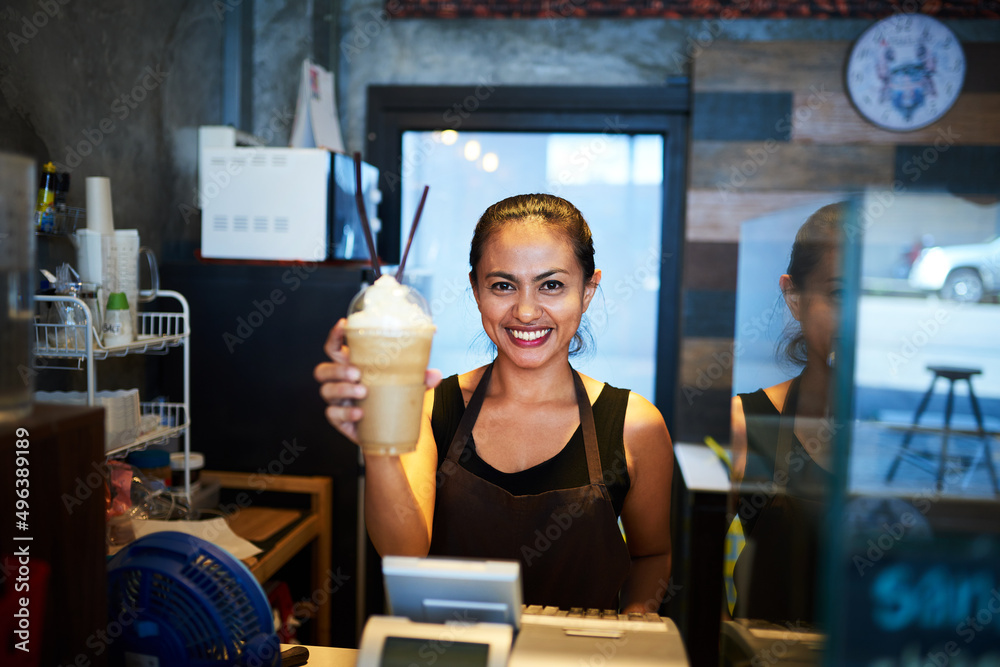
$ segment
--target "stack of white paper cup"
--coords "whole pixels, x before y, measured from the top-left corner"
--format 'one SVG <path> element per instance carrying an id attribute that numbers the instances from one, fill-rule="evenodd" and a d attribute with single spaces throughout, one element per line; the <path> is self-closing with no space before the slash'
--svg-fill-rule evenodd
<path id="1" fill-rule="evenodd" d="M 114 230 L 111 192 L 109 179 L 105 177 L 86 177 L 86 186 L 87 229 L 100 234 L 112 234 Z"/>
<path id="2" fill-rule="evenodd" d="M 81 282 L 101 284 L 103 280 L 102 263 L 102 242 L 103 234 L 89 229 L 78 229 L 75 234 L 77 254 L 77 268 Z"/>

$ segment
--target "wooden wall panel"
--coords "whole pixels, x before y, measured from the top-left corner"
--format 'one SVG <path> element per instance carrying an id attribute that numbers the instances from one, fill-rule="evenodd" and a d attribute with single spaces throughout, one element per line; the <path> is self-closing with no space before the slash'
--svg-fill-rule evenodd
<path id="1" fill-rule="evenodd" d="M 744 221 L 753 219 L 778 211 L 814 203 L 817 207 L 843 198 L 844 192 L 798 191 L 767 191 L 763 192 L 751 191 L 727 192 L 716 189 L 690 189 L 687 194 L 686 214 L 687 218 L 686 238 L 688 242 L 699 242 L 725 244 L 738 243 L 740 226 Z M 685 287 L 689 279 L 685 278 Z M 686 254 L 685 263 L 689 260 Z"/>
<path id="2" fill-rule="evenodd" d="M 684 249 L 683 284 L 689 290 L 735 290 L 737 277 L 738 247 L 737 243 L 697 242 L 688 241 Z"/>
<path id="3" fill-rule="evenodd" d="M 693 337 L 707 337 L 732 339 L 735 327 L 736 290 L 705 290 L 685 289 L 683 293 L 682 336 L 686 338 Z"/>
<path id="4" fill-rule="evenodd" d="M 681 353 L 683 361 L 680 379 L 681 387 L 687 389 L 686 393 L 689 397 L 698 392 L 713 389 L 729 389 L 732 383 L 733 349 L 733 339 L 697 337 L 688 337 L 682 342 Z"/>
<path id="5" fill-rule="evenodd" d="M 852 43 L 840 41 L 815 42 L 803 41 L 759 42 L 744 42 L 717 40 L 705 46 L 697 56 L 692 85 L 695 92 L 718 91 L 773 91 L 845 93 L 844 72 Z M 967 70 L 962 93 L 1000 92 L 1000 80 L 996 66 L 1000 56 L 1000 42 L 963 43 L 967 64 Z"/>
<path id="6" fill-rule="evenodd" d="M 929 144 L 924 146 L 904 145 L 896 147 L 895 166 L 895 178 L 908 189 L 924 188 L 966 195 L 1000 196 L 1000 146 L 970 145 L 956 145 L 941 147 Z"/>
<path id="7" fill-rule="evenodd" d="M 844 92 L 842 73 L 850 47 L 850 42 L 810 42 L 794 41 L 772 42 L 742 42 L 718 40 L 706 47 L 697 57 L 692 84 L 694 92 L 717 91 L 739 91 Z"/>
<path id="8" fill-rule="evenodd" d="M 707 92 L 695 94 L 693 104 L 698 111 L 698 121 L 692 124 L 692 141 L 763 141 L 770 140 L 786 142 L 791 139 L 792 123 L 786 120 L 792 118 L 794 99 L 793 94 L 786 92 Z"/>
<path id="9" fill-rule="evenodd" d="M 689 188 L 723 190 L 731 192 L 747 190 L 768 191 L 843 190 L 891 184 L 893 175 L 894 148 L 890 145 L 829 145 L 770 142 L 694 142 L 689 163 Z"/>
<path id="10" fill-rule="evenodd" d="M 931 144 L 938 140 L 953 143 L 987 145 L 1000 145 L 1000 93 L 963 93 L 949 112 L 935 124 L 913 132 L 893 132 L 881 129 L 864 120 L 854 108 L 848 96 L 843 93 L 831 94 L 820 104 L 815 104 L 815 97 L 808 93 L 796 93 L 793 107 L 792 142 L 814 144 Z"/>

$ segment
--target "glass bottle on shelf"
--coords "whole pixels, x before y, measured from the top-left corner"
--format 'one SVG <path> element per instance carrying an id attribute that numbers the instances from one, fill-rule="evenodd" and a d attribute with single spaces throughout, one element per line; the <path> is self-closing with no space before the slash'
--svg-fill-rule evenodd
<path id="1" fill-rule="evenodd" d="M 55 218 L 55 199 L 58 186 L 57 170 L 53 162 L 48 162 L 43 166 L 40 178 L 35 211 L 36 231 L 47 232 L 54 232 Z"/>

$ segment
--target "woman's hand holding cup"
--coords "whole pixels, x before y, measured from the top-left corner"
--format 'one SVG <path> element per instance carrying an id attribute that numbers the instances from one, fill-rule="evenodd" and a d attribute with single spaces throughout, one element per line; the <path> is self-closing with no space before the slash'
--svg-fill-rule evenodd
<path id="1" fill-rule="evenodd" d="M 347 320 L 342 317 L 331 330 L 323 348 L 331 361 L 318 364 L 314 370 L 314 377 L 320 384 L 320 394 L 326 404 L 325 415 L 327 419 L 335 428 L 354 442 L 358 440 L 357 424 L 363 418 L 363 411 L 356 403 L 367 396 L 367 389 L 361 382 L 361 371 L 358 367 L 351 365 L 349 348 L 345 345 Z M 442 372 L 436 369 L 427 369 L 425 373 L 425 386 L 429 389 L 436 387 L 442 379 Z"/>
<path id="2" fill-rule="evenodd" d="M 328 421 L 343 434 L 356 442 L 357 434 L 356 423 L 360 420 L 363 412 L 355 403 L 366 395 L 366 388 L 361 383 L 361 370 L 350 364 L 349 350 L 345 344 L 346 318 L 341 318 L 331 330 L 323 349 L 331 361 L 318 364 L 314 370 L 314 377 L 320 384 L 320 395 L 327 404 L 325 415 Z"/>

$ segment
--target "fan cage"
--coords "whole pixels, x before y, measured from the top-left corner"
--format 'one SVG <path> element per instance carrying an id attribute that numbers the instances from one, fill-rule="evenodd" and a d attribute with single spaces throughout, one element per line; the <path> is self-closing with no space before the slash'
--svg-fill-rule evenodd
<path id="1" fill-rule="evenodd" d="M 162 642 L 176 648 L 173 642 L 180 642 L 189 664 L 238 664 L 248 643 L 256 644 L 251 650 L 260 650 L 261 636 L 270 636 L 277 656 L 278 647 L 269 606 L 263 591 L 246 566 L 230 554 L 201 539 L 180 533 L 154 533 L 133 542 L 109 564 L 109 590 L 112 615 L 126 609 L 134 610 L 140 620 L 154 623 L 163 630 Z"/>

